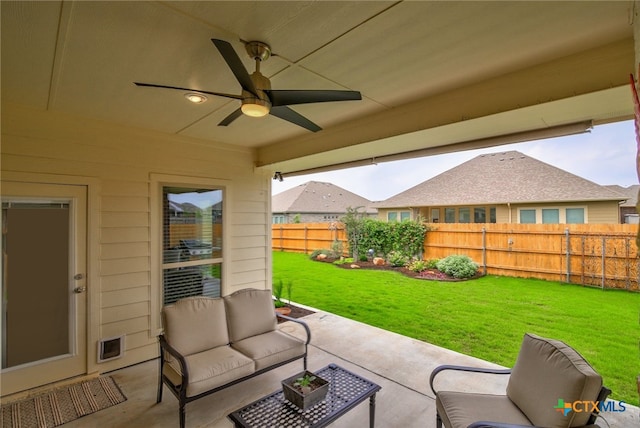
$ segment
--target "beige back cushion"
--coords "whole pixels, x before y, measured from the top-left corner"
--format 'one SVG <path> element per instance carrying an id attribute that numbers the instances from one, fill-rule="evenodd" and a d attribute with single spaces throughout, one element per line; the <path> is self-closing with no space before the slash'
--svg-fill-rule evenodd
<path id="1" fill-rule="evenodd" d="M 590 415 L 590 412 L 569 412 L 566 416 L 555 408 L 560 398 L 566 403 L 583 400 L 595 401 L 602 386 L 602 379 L 584 359 L 574 350 L 560 341 L 547 339 L 531 334 L 526 334 L 507 386 L 507 395 L 515 403 L 534 425 L 549 427 L 573 427 L 585 425 Z"/>
<path id="2" fill-rule="evenodd" d="M 277 325 L 274 306 L 271 290 L 244 289 L 223 298 L 226 304 L 227 319 L 230 339 L 232 343 L 253 336 L 275 330 Z"/>
<path id="3" fill-rule="evenodd" d="M 169 344 L 185 356 L 197 353 L 223 345 L 229 344 L 229 340 L 226 323 L 226 318 L 224 302 L 219 298 L 197 297 L 188 297 L 180 300 L 173 304 L 165 306 L 162 311 L 162 319 L 165 336 Z"/>

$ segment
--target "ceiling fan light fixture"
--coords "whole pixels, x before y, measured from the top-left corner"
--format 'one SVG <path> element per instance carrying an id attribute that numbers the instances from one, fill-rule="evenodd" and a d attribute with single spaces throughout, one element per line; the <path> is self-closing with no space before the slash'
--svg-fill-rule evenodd
<path id="1" fill-rule="evenodd" d="M 241 108 L 242 113 L 248 116 L 253 117 L 262 117 L 267 115 L 270 111 L 270 103 L 267 101 L 254 98 L 243 100 Z"/>
<path id="2" fill-rule="evenodd" d="M 188 93 L 184 95 L 186 99 L 193 103 L 198 104 L 205 103 L 203 102 L 207 101 L 207 97 L 203 95 L 195 93 Z"/>

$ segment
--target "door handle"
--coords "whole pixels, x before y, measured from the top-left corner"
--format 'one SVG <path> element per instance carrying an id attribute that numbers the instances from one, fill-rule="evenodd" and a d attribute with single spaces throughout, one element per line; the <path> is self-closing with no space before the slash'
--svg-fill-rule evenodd
<path id="1" fill-rule="evenodd" d="M 82 293 L 86 291 L 86 287 L 84 286 L 80 286 L 82 287 L 77 287 L 73 289 L 73 292 L 77 294 L 78 294 Z"/>

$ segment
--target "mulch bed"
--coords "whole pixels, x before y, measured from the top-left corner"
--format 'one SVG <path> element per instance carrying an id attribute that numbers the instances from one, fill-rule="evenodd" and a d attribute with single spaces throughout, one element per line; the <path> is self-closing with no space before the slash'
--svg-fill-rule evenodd
<path id="1" fill-rule="evenodd" d="M 371 261 L 360 261 L 350 263 L 334 264 L 334 266 L 345 269 L 355 270 L 358 269 L 381 270 L 398 272 L 410 278 L 454 282 L 478 278 L 484 276 L 480 270 L 471 278 L 460 279 L 452 277 L 436 269 L 430 269 L 420 272 L 415 272 L 405 267 L 397 267 L 389 264 L 381 265 L 376 265 Z M 327 258 L 328 259 L 315 260 L 319 262 L 332 263 L 337 259 Z M 358 268 L 351 267 L 356 264 Z"/>
<path id="2" fill-rule="evenodd" d="M 299 318 L 315 313 L 315 312 L 310 310 L 293 305 L 289 305 L 287 306 L 291 308 L 291 313 L 287 316 L 294 318 Z M 278 318 L 278 324 L 287 321 L 280 318 Z"/>

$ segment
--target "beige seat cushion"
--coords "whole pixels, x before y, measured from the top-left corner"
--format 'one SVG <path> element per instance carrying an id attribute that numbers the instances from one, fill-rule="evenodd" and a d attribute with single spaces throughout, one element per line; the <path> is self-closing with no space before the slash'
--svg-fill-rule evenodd
<path id="1" fill-rule="evenodd" d="M 229 343 L 224 302 L 220 298 L 197 297 L 189 297 L 162 308 L 162 319 L 165 337 L 168 343 L 184 356 L 194 354 Z"/>
<path id="2" fill-rule="evenodd" d="M 305 351 L 305 346 L 303 341 L 288 335 L 279 331 L 271 331 L 236 342 L 230 345 L 235 349 L 254 360 L 256 364 L 256 370 L 260 370 L 266 367 L 294 358 L 304 355 Z"/>
<path id="3" fill-rule="evenodd" d="M 531 334 L 526 334 L 507 386 L 507 395 L 535 425 L 549 427 L 574 427 L 586 425 L 590 412 L 570 412 L 567 416 L 553 408 L 561 398 L 566 403 L 583 400 L 595 401 L 602 386 L 602 379 L 584 359 L 574 350 L 561 341 L 547 339 Z"/>
<path id="4" fill-rule="evenodd" d="M 525 425 L 531 425 L 531 423 L 511 400 L 507 397 L 502 395 L 479 394 L 445 391 L 438 391 L 436 398 L 436 405 L 438 413 L 442 417 L 444 426 L 448 428 L 466 428 L 469 424 L 479 421 L 489 421 Z"/>
<path id="5" fill-rule="evenodd" d="M 275 330 L 277 324 L 272 296 L 270 290 L 245 289 L 234 293 L 224 298 L 226 309 L 228 328 L 230 341 L 234 343 L 247 338 Z"/>
<path id="6" fill-rule="evenodd" d="M 222 346 L 206 351 L 190 355 L 185 358 L 189 375 L 189 384 L 187 387 L 187 396 L 190 397 L 212 389 L 244 376 L 252 374 L 255 370 L 255 364 L 251 359 L 234 350 L 229 346 Z M 176 385 L 181 385 L 181 375 L 179 363 L 176 360 L 164 365 L 163 373 Z"/>

